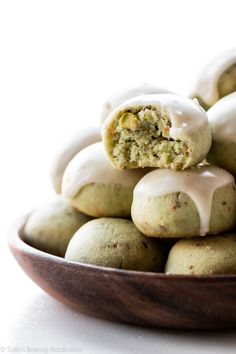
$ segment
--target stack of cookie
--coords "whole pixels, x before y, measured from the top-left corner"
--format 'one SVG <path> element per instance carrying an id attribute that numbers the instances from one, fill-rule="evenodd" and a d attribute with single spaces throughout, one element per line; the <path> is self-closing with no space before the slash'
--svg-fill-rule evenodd
<path id="1" fill-rule="evenodd" d="M 32 245 L 50 253 L 62 256 L 69 260 L 116 268 L 182 274 L 236 274 L 236 232 L 232 231 L 236 223 L 236 191 L 234 178 L 236 174 L 236 93 L 221 99 L 206 113 L 197 100 L 167 93 L 162 89 L 146 85 L 128 93 L 109 102 L 104 106 L 102 132 L 85 132 L 60 154 L 53 169 L 53 180 L 56 191 L 64 195 L 50 206 L 37 210 L 30 216 L 25 228 L 25 240 Z M 236 61 L 236 51 L 232 62 L 232 51 L 221 59 L 229 64 L 218 66 L 225 69 L 217 77 L 220 97 L 234 87 L 231 82 Z M 206 106 L 210 101 L 205 98 L 203 84 L 201 82 L 201 94 L 196 94 Z M 141 93 L 141 96 L 131 97 Z M 122 103 L 125 98 L 129 99 Z"/>

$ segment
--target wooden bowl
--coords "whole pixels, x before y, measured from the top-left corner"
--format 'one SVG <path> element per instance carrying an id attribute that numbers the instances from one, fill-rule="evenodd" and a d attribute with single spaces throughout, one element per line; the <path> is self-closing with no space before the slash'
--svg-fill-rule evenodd
<path id="1" fill-rule="evenodd" d="M 236 328 L 236 275 L 201 276 L 167 275 L 160 273 L 155 273 L 120 270 L 72 262 L 46 253 L 27 245 L 22 238 L 26 217 L 15 225 L 9 237 L 10 248 L 18 263 L 30 278 L 49 294 L 58 300 L 73 307 L 82 312 L 112 320 L 147 326 L 155 326 L 168 328 L 197 329 L 231 329 Z"/>

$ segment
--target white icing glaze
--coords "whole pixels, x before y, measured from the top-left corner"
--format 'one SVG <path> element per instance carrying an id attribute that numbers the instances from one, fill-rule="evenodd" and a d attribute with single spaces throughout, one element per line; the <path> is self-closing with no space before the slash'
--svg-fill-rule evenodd
<path id="1" fill-rule="evenodd" d="M 232 65 L 236 62 L 236 49 L 233 49 L 223 53 L 215 58 L 205 67 L 201 73 L 200 78 L 197 83 L 191 95 L 192 97 L 195 95 L 201 97 L 207 104 L 211 106 L 219 100 L 218 81 L 221 75 Z"/>
<path id="2" fill-rule="evenodd" d="M 171 122 L 170 135 L 174 140 L 181 138 L 182 135 L 188 132 L 196 130 L 205 124 L 208 124 L 208 120 L 207 115 L 196 99 L 194 100 L 180 96 L 172 94 L 155 94 L 149 95 L 139 96 L 129 100 L 124 103 L 115 109 L 108 117 L 104 123 L 102 129 L 102 135 L 105 139 L 106 131 L 112 122 L 115 118 L 117 113 L 131 107 L 142 106 L 148 106 L 148 105 L 161 107 L 167 111 L 170 117 Z"/>
<path id="3" fill-rule="evenodd" d="M 202 166 L 198 166 L 184 171 L 178 172 L 165 169 L 161 169 L 155 170 L 145 175 L 136 186 L 134 190 L 134 199 L 139 200 L 136 198 L 145 196 L 145 198 L 159 197 L 174 193 L 181 192 L 186 193 L 194 202 L 200 215 L 200 229 L 199 234 L 203 236 L 209 231 L 210 220 L 212 207 L 212 201 L 215 190 L 228 184 L 234 184 L 233 176 L 224 170 L 210 165 L 206 165 Z"/>
<path id="4" fill-rule="evenodd" d="M 92 127 L 85 129 L 81 129 L 75 136 L 71 137 L 61 144 L 62 148 L 58 152 L 54 159 L 54 161 L 51 170 L 51 177 L 54 188 L 58 194 L 60 193 L 63 174 L 68 164 L 75 155 L 81 150 L 91 144 L 101 141 L 101 134 L 100 129 L 97 125 L 97 127 Z"/>
<path id="5" fill-rule="evenodd" d="M 103 105 L 101 117 L 101 122 L 103 122 L 112 111 L 117 107 L 126 101 L 137 96 L 141 95 L 150 94 L 167 93 L 171 92 L 164 88 L 153 85 L 146 83 L 141 84 L 141 85 L 129 88 L 112 96 L 107 99 Z"/>
<path id="6" fill-rule="evenodd" d="M 220 100 L 208 110 L 208 114 L 209 122 L 212 128 L 213 134 L 213 140 L 225 140 L 233 142 L 236 142 L 236 93 L 233 93 Z"/>
<path id="7" fill-rule="evenodd" d="M 84 186 L 92 183 L 105 184 L 114 184 L 129 187 L 134 187 L 136 184 L 150 169 L 143 169 L 127 170 L 121 171 L 113 168 L 106 158 L 102 143 L 97 143 L 87 147 L 79 152 L 71 161 L 67 167 L 64 174 L 62 184 L 62 193 L 67 197 L 71 198 L 76 196 L 80 189 Z"/>

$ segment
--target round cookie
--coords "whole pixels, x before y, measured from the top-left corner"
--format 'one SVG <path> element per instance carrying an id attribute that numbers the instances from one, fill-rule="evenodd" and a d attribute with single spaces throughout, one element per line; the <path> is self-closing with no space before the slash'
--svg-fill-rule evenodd
<path id="1" fill-rule="evenodd" d="M 236 91 L 236 49 L 233 49 L 222 53 L 207 64 L 200 74 L 199 78 L 191 94 L 191 97 L 196 97 L 204 108 L 207 109 L 217 102 L 221 98 L 235 91 Z"/>
<path id="2" fill-rule="evenodd" d="M 133 221 L 139 230 L 147 236 L 160 237 L 180 237 L 203 236 L 207 234 L 215 234 L 232 228 L 236 222 L 236 195 L 234 177 L 225 170 L 209 165 L 202 165 L 180 172 L 172 171 L 164 169 L 155 170 L 145 175 L 136 186 L 133 193 L 132 214 Z"/>
<path id="3" fill-rule="evenodd" d="M 208 115 L 209 121 L 212 131 L 213 143 L 207 158 L 208 161 L 214 164 L 224 168 L 230 172 L 236 177 L 236 93 L 233 93 L 220 100 L 213 106 L 208 110 Z"/>
<path id="4" fill-rule="evenodd" d="M 67 260 L 84 263 L 88 263 L 101 266 L 123 269 L 146 271 L 163 271 L 164 256 L 162 250 L 157 241 L 150 238 L 146 238 L 135 226 L 132 221 L 118 218 L 100 218 L 89 222 L 79 229 L 69 243 L 65 256 Z"/>
<path id="5" fill-rule="evenodd" d="M 236 233 L 234 231 L 229 233 L 203 238 L 186 239 L 178 241 L 172 248 L 169 254 L 165 268 L 165 272 L 169 274 L 178 274 L 201 275 L 224 274 L 236 274 Z"/>
<path id="6" fill-rule="evenodd" d="M 62 146 L 55 157 L 51 171 L 51 177 L 52 183 L 56 193 L 61 194 L 61 187 L 63 175 L 66 168 L 68 164 L 77 153 L 84 148 L 91 144 L 101 141 L 101 133 L 99 127 L 91 127 L 86 129 L 82 129 L 79 133 L 67 140 Z"/>
<path id="7" fill-rule="evenodd" d="M 165 89 L 158 86 L 152 85 L 147 83 L 143 83 L 143 84 L 132 87 L 117 93 L 107 99 L 102 108 L 101 120 L 102 124 L 108 116 L 113 110 L 126 101 L 137 96 L 142 95 L 149 94 L 168 93 L 169 91 Z"/>
<path id="8" fill-rule="evenodd" d="M 65 171 L 62 184 L 62 192 L 65 197 L 69 198 L 74 207 L 88 215 L 95 217 L 130 217 L 133 191 L 136 184 L 149 170 L 142 169 L 134 170 L 119 171 L 113 168 L 106 158 L 102 143 L 96 143 L 85 148 L 75 156 L 69 164 Z"/>
<path id="9" fill-rule="evenodd" d="M 57 200 L 44 206 L 40 207 L 31 213 L 26 223 L 24 230 L 24 239 L 27 243 L 36 248 L 54 255 L 64 257 L 66 249 L 71 238 L 80 227 L 91 219 L 87 216 L 79 212 L 71 206 L 65 198 L 59 197 Z"/>
<path id="10" fill-rule="evenodd" d="M 211 133 L 206 113 L 198 103 L 198 101 L 171 94 L 158 94 L 137 97 L 126 102 L 113 111 L 104 123 L 102 131 L 102 137 L 108 159 L 116 169 L 131 169 L 141 167 L 148 167 L 169 168 L 175 170 L 182 170 L 195 165 L 203 160 L 210 149 L 211 143 Z"/>

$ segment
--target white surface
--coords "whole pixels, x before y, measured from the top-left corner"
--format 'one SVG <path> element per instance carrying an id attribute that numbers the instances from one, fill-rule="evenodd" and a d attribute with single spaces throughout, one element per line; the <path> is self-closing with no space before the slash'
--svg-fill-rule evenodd
<path id="1" fill-rule="evenodd" d="M 0 272 L 1 277 L 0 300 L 0 348 L 13 352 L 36 352 L 54 345 L 54 352 L 68 352 L 68 347 L 79 348 L 82 353 L 189 353 L 236 353 L 235 333 L 202 333 L 150 330 L 106 322 L 79 314 L 61 305 L 46 295 L 25 276 L 9 254 L 6 244 L 6 235 L 12 220 L 38 205 L 53 198 L 53 193 L 48 176 L 52 157 L 65 136 L 80 130 L 84 124 L 98 122 L 102 101 L 122 87 L 148 81 L 159 86 L 164 86 L 174 92 L 187 92 L 197 71 L 211 56 L 235 45 L 235 1 L 204 1 L 112 0 L 51 1 L 47 0 L 9 1 L 1 0 L 0 5 L 0 116 L 1 211 Z"/>
<path id="2" fill-rule="evenodd" d="M 143 353 L 163 353 L 167 354 L 172 353 L 187 354 L 191 353 L 198 354 L 204 352 L 217 354 L 228 353 L 235 353 L 236 348 L 235 341 L 235 333 L 231 332 L 211 333 L 202 332 L 197 334 L 192 332 L 180 331 L 173 331 L 150 329 L 114 323 L 87 316 L 74 311 L 55 301 L 41 291 L 37 291 L 17 317 L 8 340 L 11 347 L 39 349 L 43 352 L 54 348 L 59 350 L 65 348 L 66 352 L 70 347 L 72 352 L 109 354 L 114 353 L 134 354 Z"/>

